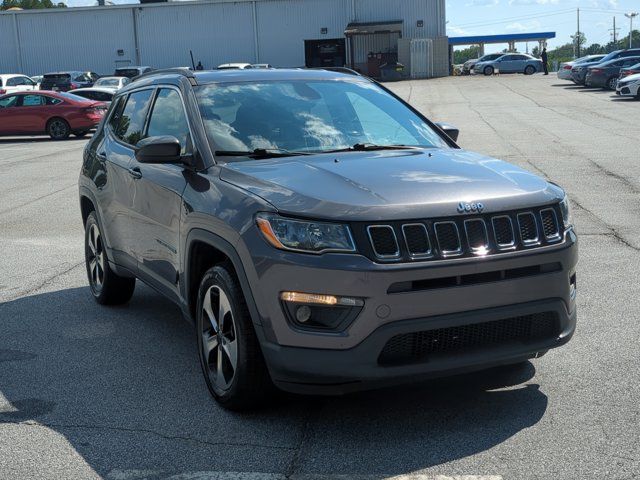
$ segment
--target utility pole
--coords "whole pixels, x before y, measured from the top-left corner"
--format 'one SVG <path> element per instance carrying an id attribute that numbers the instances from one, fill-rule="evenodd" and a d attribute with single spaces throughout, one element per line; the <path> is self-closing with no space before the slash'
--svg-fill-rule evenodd
<path id="1" fill-rule="evenodd" d="M 629 44 L 629 48 L 632 48 L 633 38 L 633 18 L 634 18 L 640 14 L 637 12 L 629 12 L 631 13 L 626 13 L 625 16 L 630 19 L 630 23 Z"/>
<path id="2" fill-rule="evenodd" d="M 613 20 L 613 29 L 611 29 L 612 35 L 612 41 L 614 45 L 614 51 L 617 47 L 616 46 L 618 38 L 617 39 L 617 34 L 618 30 L 621 30 L 618 28 L 616 28 L 616 18 L 614 15 Z"/>
<path id="3" fill-rule="evenodd" d="M 577 58 L 580 58 L 581 56 L 580 34 L 580 10 L 581 9 L 577 8 L 577 33 L 576 37 L 577 49 Z"/>

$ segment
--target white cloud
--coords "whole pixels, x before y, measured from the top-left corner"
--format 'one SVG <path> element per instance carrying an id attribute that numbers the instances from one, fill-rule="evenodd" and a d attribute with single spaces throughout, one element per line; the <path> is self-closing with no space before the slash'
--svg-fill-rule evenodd
<path id="1" fill-rule="evenodd" d="M 536 20 L 531 21 L 522 23 L 523 22 L 516 22 L 506 25 L 505 28 L 506 31 L 516 31 L 523 32 L 527 31 L 530 32 L 540 28 L 542 24 Z"/>

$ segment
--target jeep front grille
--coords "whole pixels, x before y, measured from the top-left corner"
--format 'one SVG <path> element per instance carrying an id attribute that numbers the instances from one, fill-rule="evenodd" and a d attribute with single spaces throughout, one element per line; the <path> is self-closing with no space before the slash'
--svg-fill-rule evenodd
<path id="1" fill-rule="evenodd" d="M 404 365 L 427 362 L 435 356 L 457 355 L 461 353 L 485 350 L 507 345 L 520 344 L 525 344 L 554 339 L 559 333 L 559 324 L 557 312 L 543 312 L 534 314 L 513 317 L 487 322 L 396 335 L 388 341 L 379 355 L 378 364 L 386 366 Z"/>
<path id="2" fill-rule="evenodd" d="M 518 211 L 492 214 L 461 215 L 457 217 L 393 222 L 373 225 L 359 224 L 353 225 L 356 239 L 361 247 L 361 251 L 376 261 L 426 261 L 449 258 L 473 257 L 500 254 L 560 243 L 565 235 L 558 219 L 561 217 L 557 206 Z M 360 244 L 365 238 L 366 245 Z"/>

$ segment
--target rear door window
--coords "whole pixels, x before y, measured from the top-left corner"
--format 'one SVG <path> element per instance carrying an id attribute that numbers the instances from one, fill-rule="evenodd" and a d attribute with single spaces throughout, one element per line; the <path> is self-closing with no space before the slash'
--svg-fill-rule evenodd
<path id="1" fill-rule="evenodd" d="M 40 95 L 24 95 L 22 99 L 22 106 L 25 107 L 42 106 L 44 103 L 44 98 Z"/>
<path id="2" fill-rule="evenodd" d="M 121 115 L 119 115 L 117 126 L 114 130 L 116 137 L 128 144 L 134 146 L 143 138 L 143 134 L 147 113 L 154 89 L 148 89 L 131 93 L 127 100 Z"/>
<path id="3" fill-rule="evenodd" d="M 46 98 L 45 96 L 45 101 L 47 105 L 57 105 L 63 102 L 61 100 L 57 98 L 47 96 Z"/>
<path id="4" fill-rule="evenodd" d="M 147 137 L 169 135 L 175 137 L 180 141 L 182 154 L 186 153 L 189 136 L 189 130 L 188 123 L 180 94 L 174 89 L 160 89 L 156 98 L 150 118 L 147 133 Z"/>

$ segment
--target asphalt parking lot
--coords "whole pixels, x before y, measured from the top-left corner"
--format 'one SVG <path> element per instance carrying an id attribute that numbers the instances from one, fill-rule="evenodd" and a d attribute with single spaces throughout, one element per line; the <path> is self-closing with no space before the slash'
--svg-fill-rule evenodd
<path id="1" fill-rule="evenodd" d="M 233 414 L 220 409 L 210 397 L 200 373 L 193 329 L 181 318 L 178 308 L 140 283 L 129 306 L 114 308 L 98 307 L 88 293 L 83 260 L 83 236 L 76 185 L 85 140 L 0 139 L 0 479 L 28 478 L 187 479 L 232 478 L 257 479 L 356 477 L 381 479 L 396 475 L 477 475 L 489 478 L 631 479 L 640 476 L 640 381 L 640 289 L 640 180 L 638 102 L 617 98 L 610 92 L 577 88 L 552 76 L 504 76 L 488 78 L 462 77 L 391 84 L 391 88 L 435 121 L 446 121 L 461 128 L 461 146 L 501 158 L 549 178 L 565 187 L 572 200 L 582 249 L 578 275 L 579 327 L 571 343 L 516 371 L 501 369 L 404 388 L 335 398 L 286 397 L 277 405 L 251 414 Z"/>

